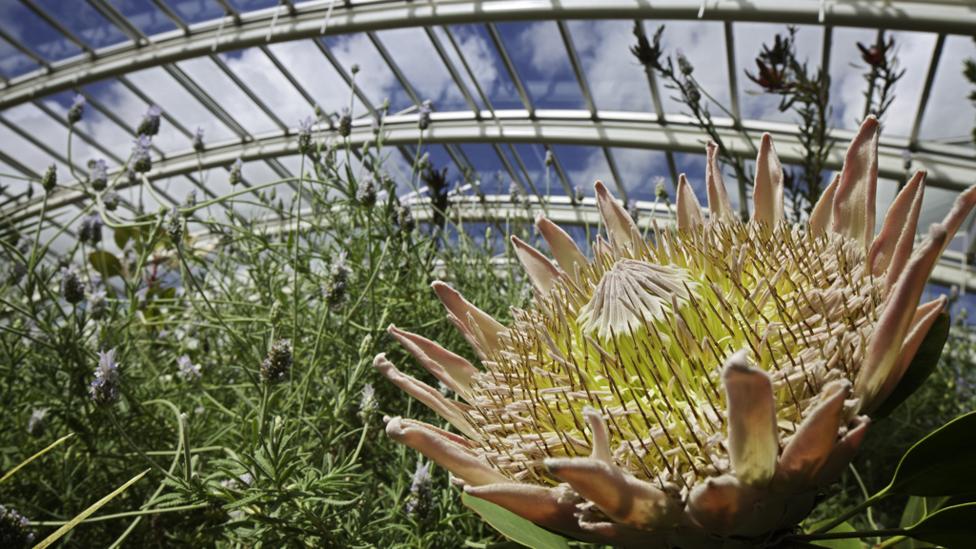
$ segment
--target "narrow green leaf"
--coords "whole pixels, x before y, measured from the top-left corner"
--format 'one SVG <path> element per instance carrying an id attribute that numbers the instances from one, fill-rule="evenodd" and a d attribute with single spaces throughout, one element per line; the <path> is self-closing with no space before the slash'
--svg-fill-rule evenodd
<path id="1" fill-rule="evenodd" d="M 115 490 L 93 504 L 59 528 L 53 533 L 36 545 L 33 549 L 43 549 L 51 545 L 103 506 L 119 495 L 148 473 L 151 469 L 148 469 L 137 475 Z"/>
<path id="2" fill-rule="evenodd" d="M 0 478 L 0 484 L 1 484 L 13 476 L 17 471 L 66 441 L 74 435 L 73 433 L 69 433 L 28 458 L 10 470 L 1 477 Z"/>
<path id="3" fill-rule="evenodd" d="M 976 412 L 970 412 L 956 418 L 930 433 L 911 447 L 902 457 L 896 469 L 893 479 L 885 491 L 899 494 L 925 496 L 947 496 L 971 493 L 976 493 L 976 475 L 972 474 L 973 463 L 976 463 L 976 439 L 973 435 L 976 430 Z"/>
<path id="4" fill-rule="evenodd" d="M 89 253 L 89 261 L 93 268 L 104 278 L 109 278 L 112 276 L 121 276 L 122 272 L 122 266 L 120 262 L 114 255 L 102 250 L 97 250 Z"/>
<path id="5" fill-rule="evenodd" d="M 966 503 L 945 508 L 929 515 L 908 529 L 908 535 L 918 540 L 950 548 L 971 547 L 974 539 L 976 539 L 976 503 Z"/>
<path id="6" fill-rule="evenodd" d="M 467 494 L 462 494 L 462 502 L 477 513 L 490 525 L 506 537 L 531 549 L 568 549 L 567 541 L 563 537 L 548 531 L 521 517 L 503 508 L 483 499 L 471 496 Z"/>
<path id="7" fill-rule="evenodd" d="M 937 366 L 949 334 L 950 322 L 948 313 L 941 313 L 932 325 L 902 378 L 891 394 L 872 415 L 873 420 L 885 417 L 917 390 L 934 371 Z"/>

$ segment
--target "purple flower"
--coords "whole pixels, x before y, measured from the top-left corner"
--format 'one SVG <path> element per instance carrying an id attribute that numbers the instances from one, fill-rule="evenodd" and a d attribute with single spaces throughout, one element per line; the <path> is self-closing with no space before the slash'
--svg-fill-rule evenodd
<path id="1" fill-rule="evenodd" d="M 351 134 L 352 118 L 351 113 L 348 108 L 343 108 L 341 115 L 339 119 L 338 127 L 338 131 L 339 135 L 343 137 L 347 137 Z"/>
<path id="2" fill-rule="evenodd" d="M 152 143 L 151 137 L 147 135 L 140 135 L 134 142 L 133 152 L 132 150 L 131 168 L 136 172 L 141 173 L 145 173 L 151 170 L 152 163 L 150 155 L 150 150 Z"/>
<path id="3" fill-rule="evenodd" d="M 359 414 L 366 419 L 372 412 L 376 410 L 377 406 L 374 386 L 370 383 L 366 383 L 363 387 L 361 394 L 360 409 Z"/>
<path id="4" fill-rule="evenodd" d="M 418 461 L 415 471 L 412 478 L 410 489 L 410 496 L 406 504 L 406 508 L 407 512 L 413 514 L 424 515 L 429 508 L 431 503 L 431 484 L 432 480 L 430 472 L 430 466 L 429 462 Z"/>
<path id="5" fill-rule="evenodd" d="M 311 149 L 314 120 L 312 117 L 307 117 L 299 121 L 298 142 L 298 151 L 303 154 L 308 153 Z"/>
<path id="6" fill-rule="evenodd" d="M 432 109 L 432 102 L 429 100 L 424 100 L 419 109 L 418 126 L 422 131 L 427 129 L 430 125 Z"/>
<path id="7" fill-rule="evenodd" d="M 108 179 L 107 172 L 107 162 L 103 159 L 98 159 L 90 162 L 89 165 L 89 183 L 94 191 L 100 191 L 106 188 Z"/>
<path id="8" fill-rule="evenodd" d="M 75 304 L 84 299 L 85 289 L 83 284 L 74 270 L 70 268 L 62 269 L 61 291 L 62 296 L 68 303 Z"/>
<path id="9" fill-rule="evenodd" d="M 162 112 L 158 106 L 153 105 L 148 108 L 136 131 L 137 135 L 153 136 L 159 133 L 160 125 L 160 120 Z"/>
<path id="10" fill-rule="evenodd" d="M 242 183 L 243 180 L 242 173 L 243 162 L 241 158 L 237 158 L 232 165 L 230 171 L 229 178 L 229 182 L 231 186 L 236 185 Z"/>
<path id="11" fill-rule="evenodd" d="M 272 344 L 267 356 L 262 362 L 260 370 L 261 377 L 266 383 L 272 384 L 284 381 L 287 377 L 293 361 L 291 342 L 286 339 L 279 339 Z"/>
<path id="12" fill-rule="evenodd" d="M 81 222 L 78 235 L 81 242 L 94 245 L 101 241 L 102 237 L 102 228 L 103 224 L 101 219 L 98 214 L 92 214 L 83 218 Z"/>
<path id="13" fill-rule="evenodd" d="M 48 412 L 48 408 L 34 408 L 28 420 L 27 427 L 27 432 L 32 436 L 41 436 L 45 429 L 45 419 Z"/>
<path id="14" fill-rule="evenodd" d="M 112 211 L 116 210 L 119 205 L 121 201 L 121 197 L 117 192 L 111 191 L 102 196 L 102 201 L 105 207 L 108 211 Z"/>
<path id="15" fill-rule="evenodd" d="M 186 381 L 190 382 L 199 380 L 202 376 L 202 370 L 200 364 L 194 364 L 187 355 L 182 355 L 177 360 L 177 362 L 179 369 L 178 373 L 179 377 Z"/>
<path id="16" fill-rule="evenodd" d="M 113 404 L 119 400 L 119 366 L 115 359 L 116 350 L 114 348 L 104 352 L 99 352 L 99 363 L 95 371 L 95 377 L 89 386 L 89 393 L 93 401 L 99 405 L 108 405 Z"/>
<path id="17" fill-rule="evenodd" d="M 44 174 L 41 181 L 42 185 L 46 192 L 50 192 L 54 190 L 57 184 L 57 169 L 56 165 L 52 164 L 47 168 Z"/>
<path id="18" fill-rule="evenodd" d="M 86 101 L 84 97 L 79 94 L 75 94 L 72 104 L 67 113 L 67 120 L 70 124 L 74 124 L 82 119 L 84 108 Z"/>
<path id="19" fill-rule="evenodd" d="M 34 544 L 35 535 L 29 528 L 30 521 L 15 509 L 0 504 L 0 543 L 5 547 L 13 548 L 30 547 Z"/>
<path id="20" fill-rule="evenodd" d="M 204 134 L 204 129 L 201 127 L 197 127 L 194 134 L 192 144 L 194 151 L 198 153 L 202 153 L 205 149 L 205 145 L 203 140 Z"/>

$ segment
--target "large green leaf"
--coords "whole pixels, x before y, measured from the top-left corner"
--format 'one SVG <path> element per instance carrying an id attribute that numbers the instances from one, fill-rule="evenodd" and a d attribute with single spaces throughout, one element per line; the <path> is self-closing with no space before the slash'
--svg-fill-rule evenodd
<path id="1" fill-rule="evenodd" d="M 922 496 L 947 496 L 963 494 L 976 493 L 976 476 L 973 472 L 976 455 L 976 412 L 970 412 L 956 418 L 930 433 L 911 447 L 902 457 L 897 467 L 892 481 L 884 491 L 891 493 Z"/>
<path id="2" fill-rule="evenodd" d="M 119 260 L 113 255 L 108 252 L 101 250 L 97 250 L 89 253 L 89 261 L 93 268 L 104 278 L 109 278 L 113 276 L 121 276 L 122 272 L 122 266 Z"/>
<path id="3" fill-rule="evenodd" d="M 944 508 L 929 515 L 907 529 L 907 534 L 914 539 L 954 549 L 958 548 L 971 547 L 976 539 L 976 503 L 967 503 Z"/>
<path id="4" fill-rule="evenodd" d="M 855 538 L 850 538 L 846 539 L 826 540 L 821 540 L 810 542 L 814 545 L 834 549 L 864 549 L 865 546 L 863 542 Z M 829 533 L 844 533 L 855 532 L 855 529 L 847 522 L 843 522 L 829 531 Z M 816 523 L 810 530 L 816 530 Z"/>
<path id="5" fill-rule="evenodd" d="M 932 325 L 902 378 L 891 394 L 871 416 L 875 419 L 885 417 L 917 390 L 934 371 L 937 366 L 944 346 L 947 340 L 951 323 L 947 313 L 941 313 Z"/>
<path id="6" fill-rule="evenodd" d="M 113 228 L 113 238 L 119 249 L 123 249 L 130 239 L 136 238 L 137 234 L 137 228 L 125 226 L 121 227 Z"/>
<path id="7" fill-rule="evenodd" d="M 473 510 L 495 529 L 506 537 L 516 542 L 532 549 L 569 549 L 566 539 L 556 534 L 552 533 L 517 515 L 503 508 L 483 499 L 471 496 L 467 494 L 462 494 L 462 500 L 465 505 Z"/>
<path id="8" fill-rule="evenodd" d="M 899 526 L 906 528 L 916 524 L 930 514 L 935 512 L 950 499 L 946 497 L 930 497 L 910 496 L 907 501 L 900 520 Z M 899 549 L 915 549 L 927 546 L 912 539 L 906 539 L 898 545 Z"/>

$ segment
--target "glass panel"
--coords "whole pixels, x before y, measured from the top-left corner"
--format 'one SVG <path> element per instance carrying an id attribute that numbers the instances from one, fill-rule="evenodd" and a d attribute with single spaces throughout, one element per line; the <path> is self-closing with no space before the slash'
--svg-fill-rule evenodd
<path id="1" fill-rule="evenodd" d="M 274 7 L 280 3 L 276 0 L 230 0 L 230 4 L 235 8 L 242 12 L 247 11 L 252 11 Z"/>
<path id="2" fill-rule="evenodd" d="M 122 31 L 103 16 L 87 2 L 66 2 L 59 0 L 38 0 L 37 2 L 42 9 L 73 33 L 82 41 L 92 48 L 99 48 L 130 40 Z"/>
<path id="3" fill-rule="evenodd" d="M 178 0 L 168 4 L 180 17 L 189 24 L 202 22 L 226 16 L 224 10 L 217 1 L 190 0 Z"/>
<path id="4" fill-rule="evenodd" d="M 413 102 L 400 85 L 394 74 L 365 34 L 358 34 L 326 37 L 325 42 L 346 72 L 350 74 L 352 65 L 359 65 L 360 71 L 356 76 L 356 84 L 374 106 L 379 107 L 385 99 L 389 98 L 392 113 L 414 106 Z"/>
<path id="5" fill-rule="evenodd" d="M 874 44 L 877 34 L 875 30 L 839 27 L 833 30 L 833 39 L 830 63 L 831 85 L 831 103 L 833 107 L 832 123 L 839 128 L 856 129 L 858 122 L 864 117 L 866 83 L 864 79 L 865 65 L 861 60 L 860 54 L 856 43 Z"/>
<path id="6" fill-rule="evenodd" d="M 503 44 L 528 92 L 535 107 L 545 109 L 585 109 L 582 93 L 567 57 L 567 52 L 557 26 L 554 22 L 545 21 L 530 23 L 505 23 L 496 25 Z"/>
<path id="7" fill-rule="evenodd" d="M 560 162 L 570 184 L 574 188 L 579 187 L 585 196 L 590 197 L 594 196 L 593 185 L 598 180 L 605 182 L 610 189 L 620 198 L 614 180 L 605 156 L 600 148 L 595 147 L 572 145 L 553 145 L 552 149 Z"/>
<path id="8" fill-rule="evenodd" d="M 81 50 L 56 30 L 23 4 L 11 2 L 5 2 L 3 16 L 0 20 L 0 25 L 11 37 L 22 45 L 35 52 L 48 61 L 54 61 L 74 56 L 80 54 Z"/>
<path id="9" fill-rule="evenodd" d="M 658 178 L 664 179 L 670 195 L 674 195 L 670 187 L 670 179 L 665 152 L 656 150 L 629 148 L 613 148 L 611 150 L 630 198 L 637 200 L 651 201 L 655 200 L 655 190 Z"/>
<path id="10" fill-rule="evenodd" d="M 483 91 L 495 109 L 520 109 L 524 108 L 516 89 L 508 74 L 500 57 L 484 27 L 480 25 L 472 24 L 468 25 L 455 25 L 448 28 L 449 32 L 453 35 Z"/>
<path id="11" fill-rule="evenodd" d="M 518 163 L 520 159 L 532 183 L 541 196 L 566 196 L 565 190 L 554 167 L 545 168 L 545 149 L 542 145 L 533 143 L 513 144 L 511 150 L 508 145 L 500 145 L 501 149 L 517 173 L 524 178 L 525 175 Z M 512 153 L 513 148 L 516 154 Z"/>
<path id="12" fill-rule="evenodd" d="M 270 45 L 269 49 L 281 63 L 327 113 L 339 113 L 343 107 L 349 106 L 352 95 L 349 87 L 324 55 L 312 41 L 305 40 Z M 360 115 L 366 110 L 358 100 L 354 99 L 354 114 Z"/>
<path id="13" fill-rule="evenodd" d="M 143 101 L 118 81 L 101 81 L 84 86 L 85 93 L 103 105 L 132 128 L 137 128 L 150 106 Z M 161 121 L 161 128 L 159 133 L 153 137 L 153 145 L 166 154 L 171 154 L 187 151 L 192 145 L 192 138 L 172 126 L 165 117 Z M 127 153 L 134 137 L 125 132 L 128 140 L 117 152 L 121 154 Z M 194 131 L 195 127 L 190 127 L 189 131 Z M 167 116 L 172 113 L 163 112 Z"/>
<path id="14" fill-rule="evenodd" d="M 966 96 L 973 92 L 975 86 L 967 81 L 962 73 L 964 58 L 976 58 L 976 43 L 970 37 L 958 36 L 949 36 L 946 40 L 920 131 L 920 137 L 924 139 L 943 139 L 967 146 L 972 147 L 972 132 L 974 120 L 976 116 L 976 105 Z"/>
<path id="15" fill-rule="evenodd" d="M 642 67 L 633 59 L 628 50 L 634 41 L 632 33 L 633 21 L 566 21 L 596 106 L 602 110 L 615 110 L 653 112 L 650 89 Z"/>
<path id="16" fill-rule="evenodd" d="M 763 93 L 759 85 L 750 80 L 747 73 L 756 76 L 757 70 L 756 60 L 764 45 L 772 45 L 777 34 L 786 35 L 788 30 L 784 25 L 756 23 L 735 23 L 733 29 L 735 41 L 735 54 L 741 113 L 745 119 L 796 123 L 797 117 L 792 111 L 781 112 L 778 107 L 780 101 L 778 95 Z M 810 75 L 814 77 L 822 59 L 823 29 L 817 26 L 797 25 L 796 50 L 798 59 L 807 64 Z M 835 115 L 839 109 L 837 97 L 832 95 Z M 719 33 L 719 38 L 724 41 L 724 33 Z M 834 29 L 836 45 L 836 33 L 841 29 Z"/>
<path id="17" fill-rule="evenodd" d="M 444 27 L 430 27 L 461 80 L 480 110 L 487 108 L 480 95 L 474 81 L 466 70 L 461 58 L 451 43 L 450 38 Z M 491 61 L 487 53 L 488 44 L 479 39 L 458 44 L 464 56 L 464 60 L 473 72 L 488 70 L 493 72 L 494 68 L 490 66 Z"/>
<path id="18" fill-rule="evenodd" d="M 424 31 L 413 28 L 377 32 L 378 37 L 417 94 L 420 100 L 431 100 L 435 110 L 447 111 L 470 110 L 470 107 Z"/>
<path id="19" fill-rule="evenodd" d="M 3 110 L 3 118 L 12 125 L 25 130 L 55 151 L 65 156 L 67 133 L 62 126 L 32 104 L 23 104 Z M 57 164 L 59 181 L 68 181 L 72 179 L 67 166 L 9 129 L 5 124 L 0 124 L 0 143 L 4 152 L 27 167 L 40 174 L 52 163 Z M 76 138 L 73 150 L 74 164 L 80 168 L 84 166 L 84 161 L 80 158 L 88 158 L 91 152 L 88 146 Z M 48 105 L 57 110 L 57 105 L 49 100 Z"/>
<path id="20" fill-rule="evenodd" d="M 31 182 L 20 177 L 29 177 L 28 174 L 21 173 L 19 170 L 0 161 L 0 188 L 3 192 L 0 202 L 6 203 L 5 207 L 10 207 L 13 203 L 7 203 L 11 197 L 18 196 L 26 193 L 32 196 L 39 196 L 42 191 L 41 185 L 37 182 Z M 35 166 L 34 171 L 40 172 L 39 175 L 43 175 L 43 170 L 41 166 Z"/>
<path id="21" fill-rule="evenodd" d="M 195 58 L 178 63 L 179 67 L 185 71 L 197 84 L 217 101 L 222 109 L 234 118 L 236 122 L 252 135 L 280 129 L 210 58 Z M 214 93 L 220 94 L 214 97 Z"/>
<path id="22" fill-rule="evenodd" d="M 264 52 L 257 48 L 252 48 L 227 54 L 221 54 L 221 58 L 234 74 L 244 82 L 284 124 L 293 128 L 297 127 L 300 120 L 310 116 L 314 118 L 314 106 L 310 105 L 295 88 L 288 83 Z"/>
<path id="23" fill-rule="evenodd" d="M 902 136 L 906 137 L 910 135 L 937 36 L 931 33 L 905 32 L 890 32 L 885 35 L 894 39 L 897 49 L 898 66 L 905 70 L 905 74 L 896 84 L 894 90 L 894 99 L 883 119 L 882 137 Z M 958 112 L 954 117 L 958 117 Z"/>
<path id="24" fill-rule="evenodd" d="M 147 35 L 151 35 L 173 30 L 177 28 L 173 22 L 149 0 L 111 0 L 111 2 L 118 11 L 125 16 L 130 23 Z M 174 8 L 180 2 L 169 2 L 170 7 Z M 47 0 L 51 3 L 55 0 Z"/>
<path id="25" fill-rule="evenodd" d="M 12 78 L 31 71 L 40 68 L 32 59 L 18 50 L 8 42 L 0 38 L 0 74 L 5 78 Z"/>
<path id="26" fill-rule="evenodd" d="M 662 46 L 667 54 L 675 55 L 680 51 L 691 63 L 695 68 L 693 75 L 703 89 L 723 106 L 728 109 L 730 95 L 724 41 L 724 26 L 719 22 L 683 21 L 668 21 L 662 39 Z M 678 112 L 685 113 L 688 109 L 672 97 L 677 94 L 665 86 L 665 82 L 659 80 L 660 91 L 665 112 L 672 113 Z M 728 116 L 717 106 L 711 106 L 710 111 L 715 118 Z M 651 38 L 658 25 L 653 23 L 645 23 L 645 31 Z M 627 60 L 636 65 L 636 60 L 628 53 Z"/>
<path id="27" fill-rule="evenodd" d="M 481 190 L 484 194 L 494 194 L 509 195 L 513 179 L 491 145 L 482 143 L 471 143 L 460 146 L 471 162 L 475 170 L 471 177 L 479 181 Z M 525 197 L 525 192 L 518 183 L 519 192 Z M 521 174 L 516 173 L 522 183 Z"/>
<path id="28" fill-rule="evenodd" d="M 184 88 L 162 69 L 158 68 L 152 68 L 130 73 L 127 77 L 133 84 L 137 86 L 152 100 L 166 112 L 194 131 L 195 127 L 202 127 L 205 133 L 205 142 L 211 144 L 236 138 L 236 134 L 224 125 Z"/>

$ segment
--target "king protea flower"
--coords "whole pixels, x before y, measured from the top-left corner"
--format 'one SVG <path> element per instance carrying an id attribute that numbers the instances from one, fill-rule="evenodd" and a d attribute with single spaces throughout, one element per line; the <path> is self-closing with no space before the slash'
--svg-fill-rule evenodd
<path id="1" fill-rule="evenodd" d="M 718 545 L 733 537 L 757 543 L 794 526 L 811 511 L 816 494 L 843 471 L 863 441 L 872 413 L 895 388 L 946 301 L 944 297 L 919 305 L 920 295 L 938 257 L 976 202 L 976 186 L 963 193 L 942 223 L 933 225 L 919 246 L 914 246 L 926 175 L 919 171 L 899 192 L 875 236 L 875 204 L 879 123 L 869 116 L 851 143 L 841 172 L 826 189 L 804 226 L 784 220 L 782 169 L 768 134 L 763 136 L 756 163 L 753 217 L 740 222 L 730 205 L 712 143 L 708 147 L 706 179 L 709 213 L 706 218 L 683 174 L 677 188 L 676 229 L 655 229 L 653 240 L 645 241 L 626 211 L 598 181 L 595 198 L 609 239 L 598 238 L 589 261 L 566 233 L 542 216 L 536 223 L 555 261 L 513 236 L 514 249 L 536 291 L 528 310 L 513 309 L 511 325 L 502 325 L 442 281 L 432 285 L 454 323 L 480 357 L 481 367 L 423 337 L 391 326 L 388 331 L 437 379 L 459 396 L 458 402 L 401 371 L 380 354 L 374 364 L 389 380 L 436 412 L 460 434 L 402 417 L 387 418 L 386 433 L 448 469 L 468 494 L 493 502 L 545 528 L 582 540 L 641 547 Z"/>

